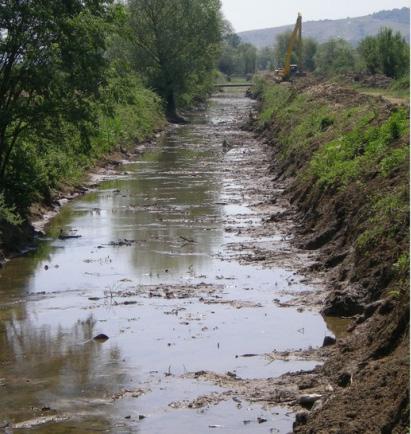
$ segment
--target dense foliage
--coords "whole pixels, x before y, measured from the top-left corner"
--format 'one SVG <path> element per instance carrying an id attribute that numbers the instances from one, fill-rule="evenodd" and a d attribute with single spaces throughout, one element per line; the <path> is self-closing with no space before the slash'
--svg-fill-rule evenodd
<path id="1" fill-rule="evenodd" d="M 399 32 L 395 33 L 390 28 L 382 28 L 376 37 L 369 36 L 362 40 L 359 46 L 358 50 L 364 61 L 367 69 L 371 74 L 382 73 L 390 77 L 397 78 L 401 77 L 407 72 L 409 64 L 409 46 L 405 40 Z"/>
<path id="2" fill-rule="evenodd" d="M 62 2 L 47 0 L 5 0 L 0 7 L 0 223 L 19 224 L 33 202 L 51 202 L 55 193 L 64 183 L 75 184 L 90 165 L 116 146 L 144 139 L 163 123 L 165 102 L 169 105 L 188 103 L 209 89 L 219 47 L 221 29 L 220 4 L 218 0 L 173 1 L 169 2 L 159 0 L 120 2 L 109 0 L 69 0 Z"/>
<path id="3" fill-rule="evenodd" d="M 333 39 L 320 45 L 315 56 L 315 62 L 316 72 L 325 75 L 331 75 L 351 72 L 355 70 L 356 62 L 356 53 L 352 46 L 345 41 L 340 39 Z"/>
<path id="4" fill-rule="evenodd" d="M 230 25 L 226 23 L 223 39 L 222 50 L 218 66 L 220 71 L 227 76 L 230 77 L 234 75 L 251 75 L 255 73 L 257 68 L 257 50 L 253 45 L 246 43 L 242 43 L 239 37 L 232 30 Z"/>
<path id="5" fill-rule="evenodd" d="M 382 28 L 377 35 L 364 38 L 356 48 L 343 39 L 331 39 L 321 45 L 311 38 L 302 38 L 302 69 L 307 72 L 314 72 L 320 75 L 328 77 L 350 73 L 363 73 L 374 74 L 379 73 L 397 79 L 397 85 L 402 89 L 406 89 L 409 82 L 409 45 L 399 32 L 395 32 L 389 28 Z M 255 49 L 253 55 L 256 59 L 256 69 L 260 71 L 283 67 L 292 31 L 286 31 L 277 36 L 271 47 L 266 47 L 259 50 Z M 221 71 L 227 75 L 236 74 L 245 74 L 244 62 L 241 56 L 241 47 L 250 45 L 242 43 L 240 38 L 229 35 L 225 43 L 219 66 Z M 296 64 L 298 60 L 297 55 L 297 47 L 294 46 L 291 59 L 291 64 Z M 247 52 L 252 53 L 252 49 L 248 47 Z"/>
<path id="6" fill-rule="evenodd" d="M 130 0 L 130 38 L 129 51 L 133 67 L 142 75 L 149 86 L 157 91 L 167 104 L 167 112 L 170 118 L 176 118 L 176 107 L 187 99 L 187 95 L 201 93 L 200 89 L 206 87 L 211 83 L 216 60 L 219 53 L 222 25 L 219 0 L 153 0 Z"/>

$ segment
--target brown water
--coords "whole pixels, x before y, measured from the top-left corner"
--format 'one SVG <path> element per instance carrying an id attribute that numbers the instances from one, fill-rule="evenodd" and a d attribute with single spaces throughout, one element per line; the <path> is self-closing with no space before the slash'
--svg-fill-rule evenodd
<path id="1" fill-rule="evenodd" d="M 184 378 L 184 373 L 205 370 L 223 373 L 230 371 L 243 378 L 265 378 L 277 376 L 291 370 L 312 369 L 316 362 L 267 362 L 266 352 L 321 345 L 328 328 L 318 313 L 277 307 L 272 299 L 284 297 L 282 290 L 292 287 L 296 291 L 311 290 L 291 266 L 263 267 L 257 263 L 245 263 L 238 258 L 238 247 L 251 241 L 250 235 L 240 231 L 260 224 L 265 212 L 252 205 L 237 170 L 254 143 L 250 135 L 238 129 L 240 119 L 250 111 L 252 102 L 241 95 L 232 94 L 213 97 L 207 111 L 194 114 L 190 125 L 173 128 L 160 140 L 156 148 L 147 152 L 137 161 L 119 168 L 119 173 L 102 183 L 98 189 L 66 205 L 48 227 L 47 236 L 32 254 L 10 261 L 0 272 L 0 419 L 15 424 L 14 432 L 87 433 L 93 432 L 162 434 L 290 432 L 294 415 L 285 408 L 271 408 L 229 400 L 200 409 L 174 408 L 169 404 L 224 390 L 214 385 Z M 66 232 L 74 229 L 81 238 L 62 241 L 57 238 L 61 228 Z M 265 246 L 285 242 L 280 234 L 258 240 Z M 97 343 L 91 339 L 101 332 L 111 337 L 106 343 Z M 225 138 L 238 144 L 228 151 L 222 145 Z M 248 352 L 261 355 L 251 358 L 235 357 Z M 257 416 L 268 420 L 258 425 Z M 117 245 L 124 238 L 132 242 Z"/>

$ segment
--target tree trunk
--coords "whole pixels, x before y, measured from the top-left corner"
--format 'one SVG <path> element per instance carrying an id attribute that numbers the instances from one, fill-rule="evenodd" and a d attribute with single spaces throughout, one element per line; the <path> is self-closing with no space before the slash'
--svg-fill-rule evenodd
<path id="1" fill-rule="evenodd" d="M 166 114 L 167 120 L 171 123 L 179 124 L 183 124 L 187 123 L 187 121 L 177 113 L 176 104 L 175 99 L 174 92 L 171 91 L 167 96 L 166 101 Z"/>

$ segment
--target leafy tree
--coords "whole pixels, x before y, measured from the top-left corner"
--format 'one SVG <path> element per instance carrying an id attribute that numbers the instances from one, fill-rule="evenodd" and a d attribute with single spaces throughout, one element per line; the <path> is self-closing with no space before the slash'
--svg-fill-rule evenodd
<path id="1" fill-rule="evenodd" d="M 257 52 L 257 68 L 260 70 L 268 70 L 273 68 L 274 66 L 274 49 L 270 47 L 264 47 Z"/>
<path id="2" fill-rule="evenodd" d="M 374 74 L 381 71 L 380 64 L 380 58 L 377 40 L 375 37 L 369 36 L 363 39 L 362 39 L 358 47 L 358 51 L 362 59 L 365 63 L 365 67 L 369 73 Z"/>
<path id="3" fill-rule="evenodd" d="M 136 70 L 142 74 L 149 86 L 156 90 L 166 103 L 167 114 L 170 120 L 180 121 L 176 111 L 178 98 L 191 89 L 193 85 L 199 86 L 211 77 L 219 52 L 223 24 L 220 11 L 220 0 L 129 0 L 131 44 L 130 48 L 132 61 Z"/>
<path id="4" fill-rule="evenodd" d="M 318 44 L 314 39 L 310 38 L 303 38 L 302 42 L 303 46 L 302 51 L 302 55 L 303 69 L 306 71 L 314 71 L 315 69 L 315 56 L 317 51 L 318 45 Z"/>
<path id="5" fill-rule="evenodd" d="M 106 44 L 106 36 L 121 8 L 112 8 L 111 1 L 101 0 L 34 1 L 26 0 L 3 0 L 0 9 L 0 190 L 14 189 L 7 178 L 8 172 L 13 167 L 10 163 L 11 158 L 25 167 L 23 163 L 28 163 L 30 153 L 37 153 L 26 139 L 35 134 L 49 140 L 59 134 L 61 122 L 68 122 L 75 126 L 81 137 L 82 143 L 86 149 L 89 144 L 89 136 L 96 118 L 92 102 L 99 99 L 100 89 L 104 85 L 108 62 L 104 55 Z"/>
<path id="6" fill-rule="evenodd" d="M 278 35 L 274 47 L 274 52 L 275 64 L 276 68 L 282 68 L 284 65 L 284 60 L 286 56 L 288 46 L 292 33 L 291 31 L 287 31 Z M 293 50 L 291 61 L 293 64 L 297 63 L 297 54 L 295 50 Z"/>
<path id="7" fill-rule="evenodd" d="M 360 43 L 358 50 L 365 63 L 367 71 L 372 74 L 378 73 L 382 73 L 390 77 L 398 78 L 405 74 L 409 69 L 409 46 L 406 41 L 399 32 L 394 33 L 392 29 L 388 28 L 382 28 L 376 36 L 364 38 Z"/>
<path id="8" fill-rule="evenodd" d="M 228 76 L 235 74 L 238 69 L 238 48 L 241 43 L 240 37 L 234 32 L 230 23 L 225 20 L 224 25 L 222 43 L 222 47 L 220 57 L 218 63 L 218 69 L 224 74 Z"/>
<path id="9" fill-rule="evenodd" d="M 247 75 L 254 74 L 256 70 L 257 56 L 257 51 L 256 47 L 251 44 L 247 43 L 243 43 L 238 46 L 238 51 L 239 53 L 241 73 Z"/>
<path id="10" fill-rule="evenodd" d="M 355 70 L 356 64 L 355 50 L 351 46 L 349 43 L 341 39 L 332 39 L 320 45 L 319 45 L 315 56 L 316 72 L 327 75 L 341 74 Z"/>
<path id="11" fill-rule="evenodd" d="M 311 38 L 302 38 L 302 66 L 304 70 L 311 71 L 315 70 L 315 64 L 314 59 L 317 49 L 318 44 Z M 275 66 L 279 68 L 284 66 L 284 59 L 285 59 L 289 43 L 292 33 L 291 31 L 287 31 L 278 35 L 274 46 L 274 50 Z M 292 52 L 291 63 L 296 64 L 298 60 L 297 50 L 297 46 L 295 45 Z"/>

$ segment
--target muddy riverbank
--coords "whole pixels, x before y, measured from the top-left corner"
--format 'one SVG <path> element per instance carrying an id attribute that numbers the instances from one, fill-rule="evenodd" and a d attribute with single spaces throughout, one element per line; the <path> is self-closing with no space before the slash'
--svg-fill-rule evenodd
<path id="1" fill-rule="evenodd" d="M 409 426 L 409 112 L 407 108 L 394 105 L 383 99 L 360 94 L 352 89 L 306 77 L 287 87 L 261 81 L 255 92 L 260 100 L 259 115 L 253 118 L 252 127 L 273 150 L 271 173 L 276 183 L 282 180 L 286 183 L 284 195 L 294 206 L 287 214 L 296 224 L 294 243 L 308 251 L 317 252 L 317 261 L 310 269 L 326 272 L 326 294 L 320 302 L 324 314 L 351 318 L 351 325 L 343 324 L 345 331 L 330 352 L 327 361 L 318 371 L 319 378 L 330 384 L 332 392 L 308 413 L 299 416 L 294 430 L 300 433 L 404 433 Z M 272 220 L 283 220 L 284 214 L 273 215 Z"/>
<path id="2" fill-rule="evenodd" d="M 325 336 L 340 332 L 337 322 L 326 323 L 318 311 L 324 288 L 320 279 L 299 272 L 313 264 L 316 256 L 292 246 L 293 222 L 285 217 L 288 204 L 283 195 L 283 184 L 274 181 L 270 169 L 272 150 L 241 128 L 255 104 L 241 94 L 223 94 L 213 97 L 208 110 L 191 115 L 191 124 L 171 128 L 154 146 L 135 160 L 116 167 L 98 187 L 64 205 L 60 213 L 51 219 L 36 251 L 11 261 L 1 270 L 0 285 L 1 325 L 0 356 L 1 375 L 0 420 L 5 430 L 42 432 L 185 433 L 232 432 L 238 433 L 291 432 L 296 412 L 332 392 L 329 384 L 315 376 L 330 350 L 322 347 Z M 92 339 L 103 333 L 109 340 Z M 272 215 L 284 215 L 284 219 L 273 219 Z M 62 233 L 73 237 L 60 239 Z"/>

